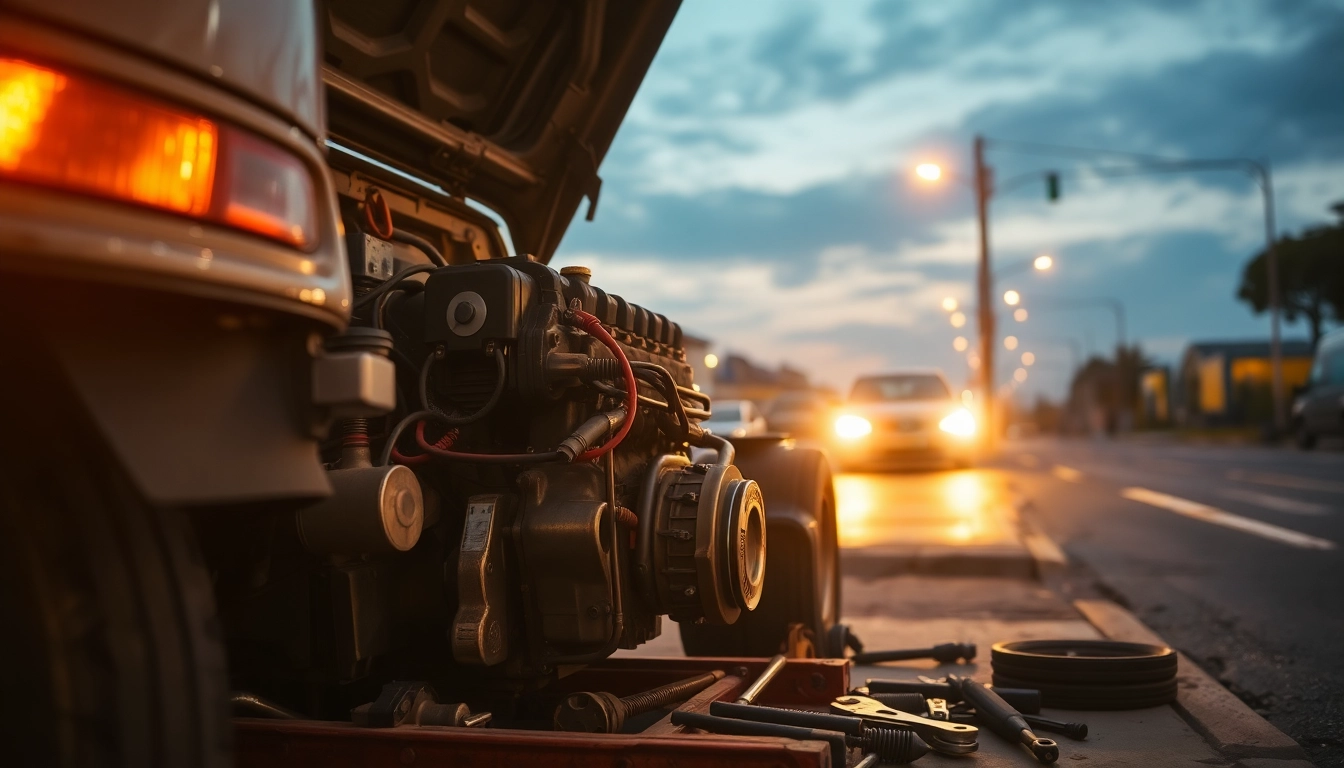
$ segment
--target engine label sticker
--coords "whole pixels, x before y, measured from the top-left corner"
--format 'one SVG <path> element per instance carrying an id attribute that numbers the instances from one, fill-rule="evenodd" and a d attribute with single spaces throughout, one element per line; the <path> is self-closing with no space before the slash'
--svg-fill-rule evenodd
<path id="1" fill-rule="evenodd" d="M 469 505 L 466 522 L 464 527 L 461 552 L 481 552 L 485 550 L 489 541 L 491 522 L 495 507 L 495 503 L 473 503 Z"/>

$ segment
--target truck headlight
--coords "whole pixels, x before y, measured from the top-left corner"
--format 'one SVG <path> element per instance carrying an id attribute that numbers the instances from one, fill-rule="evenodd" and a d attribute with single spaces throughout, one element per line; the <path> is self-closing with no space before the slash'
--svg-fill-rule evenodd
<path id="1" fill-rule="evenodd" d="M 973 415 L 966 409 L 960 408 L 942 419 L 939 424 L 940 430 L 960 438 L 967 438 L 973 436 L 976 430 L 976 423 Z"/>
<path id="2" fill-rule="evenodd" d="M 872 432 L 872 425 L 867 419 L 854 415 L 840 415 L 835 422 L 834 427 L 835 435 L 844 440 L 856 440 L 866 436 Z"/>

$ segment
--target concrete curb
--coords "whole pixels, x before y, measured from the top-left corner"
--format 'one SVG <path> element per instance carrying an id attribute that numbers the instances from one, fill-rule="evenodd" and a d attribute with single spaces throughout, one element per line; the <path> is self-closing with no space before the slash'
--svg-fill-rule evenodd
<path id="1" fill-rule="evenodd" d="M 1267 721 L 1182 654 L 1178 655 L 1178 698 L 1173 707 L 1195 730 L 1227 757 L 1241 761 L 1243 766 L 1259 768 L 1279 765 L 1285 768 L 1292 764 L 1279 761 L 1303 761 L 1297 764 L 1311 765 L 1299 744 Z M 1085 618 L 1105 636 L 1117 640 L 1163 645 L 1170 645 L 1131 613 L 1115 603 L 1104 600 L 1075 600 L 1074 605 Z"/>
<path id="2" fill-rule="evenodd" d="M 1037 576 L 1036 560 L 1025 546 L 988 546 L 966 547 L 925 545 L 845 548 L 841 552 L 842 574 L 868 580 L 901 575 L 948 576 L 994 576 L 1029 579 Z"/>

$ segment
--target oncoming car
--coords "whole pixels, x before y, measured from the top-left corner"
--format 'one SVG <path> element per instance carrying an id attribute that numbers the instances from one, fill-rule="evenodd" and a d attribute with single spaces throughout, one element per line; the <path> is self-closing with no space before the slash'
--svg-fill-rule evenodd
<path id="1" fill-rule="evenodd" d="M 974 416 L 955 398 L 942 373 L 933 369 L 910 369 L 885 374 L 864 376 L 856 381 L 848 399 L 833 422 L 833 441 L 835 456 L 842 465 L 853 467 L 907 465 L 950 464 L 959 467 L 967 466 L 972 459 L 977 426 Z"/>

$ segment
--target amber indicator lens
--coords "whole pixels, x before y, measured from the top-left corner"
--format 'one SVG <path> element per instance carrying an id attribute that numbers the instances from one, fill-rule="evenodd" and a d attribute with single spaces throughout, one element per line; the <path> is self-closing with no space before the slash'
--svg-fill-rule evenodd
<path id="1" fill-rule="evenodd" d="M 114 86 L 12 58 L 0 58 L 0 177 L 137 204 L 222 223 L 302 248 L 311 244 L 316 227 L 315 193 L 309 169 L 298 159 L 277 146 L 243 132 Z"/>
<path id="2" fill-rule="evenodd" d="M 113 198 L 198 216 L 209 210 L 218 142 L 217 128 L 211 121 L 153 104 L 114 88 L 71 77 L 21 61 L 0 59 L 0 173 L 26 181 Z"/>

